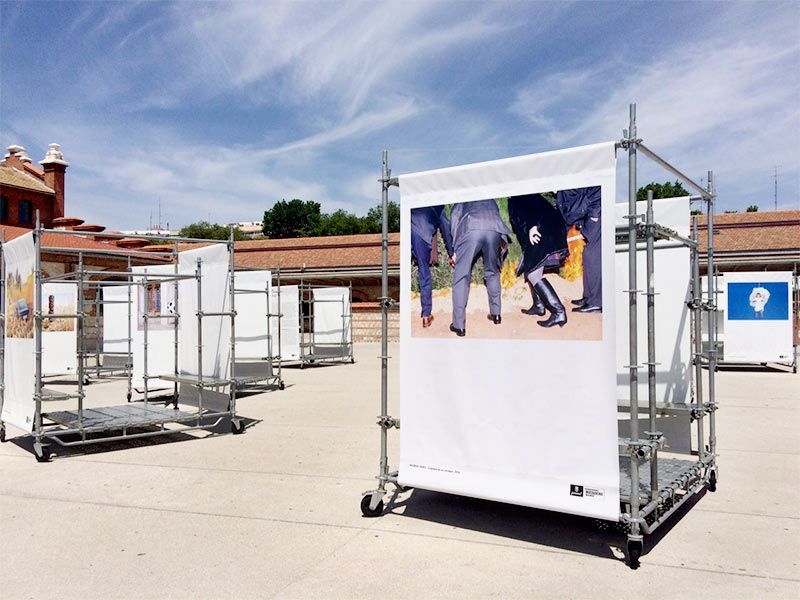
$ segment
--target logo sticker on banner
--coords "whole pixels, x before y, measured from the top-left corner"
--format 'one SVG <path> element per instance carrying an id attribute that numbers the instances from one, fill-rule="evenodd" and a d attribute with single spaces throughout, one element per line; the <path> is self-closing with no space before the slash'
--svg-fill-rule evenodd
<path id="1" fill-rule="evenodd" d="M 609 143 L 400 176 L 401 206 L 401 456 L 398 480 L 403 485 L 615 520 L 619 514 L 619 482 L 614 321 L 614 234 L 615 146 Z"/>

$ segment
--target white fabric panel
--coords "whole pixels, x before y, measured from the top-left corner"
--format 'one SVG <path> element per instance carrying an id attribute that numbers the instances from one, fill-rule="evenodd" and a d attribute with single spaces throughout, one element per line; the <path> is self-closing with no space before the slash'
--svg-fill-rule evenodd
<path id="1" fill-rule="evenodd" d="M 103 301 L 123 302 L 123 304 L 104 304 L 102 324 L 103 336 L 103 352 L 120 352 L 125 353 L 129 350 L 127 340 L 129 333 L 128 327 L 129 311 L 128 303 L 129 297 L 128 285 L 104 286 L 102 291 L 103 295 Z M 131 290 L 131 302 L 130 313 L 133 313 L 136 299 L 134 286 Z M 136 323 L 132 323 L 131 336 Z"/>
<path id="2" fill-rule="evenodd" d="M 346 287 L 329 287 L 327 288 L 317 288 L 313 290 L 314 306 L 314 322 L 313 341 L 315 345 L 325 345 L 351 343 L 352 339 L 350 323 L 350 289 Z"/>
<path id="3" fill-rule="evenodd" d="M 295 285 L 280 286 L 280 292 L 277 287 L 272 289 L 273 313 L 282 315 L 280 321 L 280 329 L 281 333 L 279 353 L 283 362 L 299 360 L 300 356 L 299 288 Z M 272 317 L 271 330 L 277 332 L 278 324 L 278 317 Z"/>
<path id="4" fill-rule="evenodd" d="M 684 404 L 690 401 L 691 329 L 690 313 L 686 303 L 690 299 L 691 257 L 689 248 L 677 246 L 675 242 L 664 240 L 656 242 L 654 256 L 655 302 L 656 362 L 661 363 L 656 367 L 657 402 Z M 629 353 L 628 290 L 628 261 L 627 244 L 619 246 L 615 256 L 616 268 L 616 308 L 617 396 L 620 401 L 627 404 L 629 400 L 629 371 L 626 367 L 629 363 Z M 690 213 L 689 198 L 654 200 L 654 221 L 677 232 L 688 237 Z M 640 294 L 637 306 L 638 328 L 638 361 L 643 365 L 647 360 L 647 297 Z M 637 252 L 637 288 L 646 292 L 646 254 L 643 248 Z M 648 405 L 647 372 L 644 368 L 640 371 L 638 391 L 639 405 Z M 616 205 L 617 225 L 626 225 L 628 208 L 626 203 Z M 646 202 L 638 202 L 637 213 L 642 214 L 646 211 Z"/>
<path id="5" fill-rule="evenodd" d="M 236 290 L 248 290 L 260 293 L 237 293 L 235 298 L 237 315 L 236 320 L 236 359 L 264 359 L 270 355 L 270 342 L 268 332 L 267 316 L 269 312 L 269 294 L 271 290 L 271 271 L 237 271 L 235 275 Z M 272 354 L 276 354 L 276 349 L 272 349 Z"/>
<path id="6" fill-rule="evenodd" d="M 148 346 L 147 351 L 148 375 L 173 374 L 175 365 L 174 348 L 174 325 L 170 319 L 151 319 L 148 323 Z M 133 350 L 132 385 L 135 389 L 144 389 L 144 339 L 143 316 L 147 310 L 147 292 L 143 285 L 143 278 L 137 276 L 134 291 L 134 308 L 132 312 Z M 148 285 L 158 287 L 158 304 L 150 307 L 152 313 L 160 305 L 158 314 L 171 314 L 174 310 L 175 295 L 177 286 L 174 281 L 161 282 L 161 278 L 154 278 Z M 138 273 L 148 273 L 156 275 L 174 274 L 174 265 L 159 265 L 143 267 L 131 267 L 132 271 Z M 158 379 L 148 379 L 148 390 L 172 388 L 174 383 Z M 178 305 L 178 312 L 186 317 L 183 306 Z"/>
<path id="7" fill-rule="evenodd" d="M 33 397 L 35 390 L 35 373 L 34 314 L 34 270 L 35 252 L 32 232 L 3 244 L 6 277 L 5 296 L 6 307 L 4 374 L 4 397 L 1 415 L 2 420 L 27 432 L 32 431 L 34 423 L 35 405 Z"/>
<path id="8" fill-rule="evenodd" d="M 724 311 L 724 361 L 751 363 L 774 362 L 791 363 L 794 355 L 793 338 L 793 312 L 792 301 L 793 277 L 791 272 L 736 272 L 725 272 L 722 289 L 725 293 L 719 296 L 718 303 Z M 755 313 L 756 304 L 765 305 L 750 301 L 753 290 L 758 288 L 771 290 L 765 306 L 764 317 L 758 317 Z"/>
<path id="9" fill-rule="evenodd" d="M 180 253 L 178 263 L 179 272 L 183 275 L 195 273 L 198 259 L 202 262 L 201 274 L 202 280 L 201 295 L 202 311 L 210 314 L 229 311 L 229 256 L 226 244 L 215 244 L 210 246 Z M 198 309 L 198 298 L 196 280 L 180 280 L 178 285 L 181 317 L 179 328 L 179 369 L 182 374 L 198 375 L 197 334 L 197 321 L 195 314 Z M 224 378 L 228 377 L 230 354 L 230 319 L 226 317 L 203 317 L 202 334 L 203 356 L 202 373 L 204 377 Z"/>
<path id="10" fill-rule="evenodd" d="M 619 515 L 619 480 L 615 359 L 615 286 L 603 285 L 602 341 L 506 339 L 440 338 L 411 337 L 412 302 L 400 302 L 401 438 L 399 481 L 404 485 L 614 520 Z M 600 185 L 602 197 L 602 228 L 604 281 L 614 281 L 615 144 L 610 143 L 400 176 L 401 208 L 401 288 L 404 299 L 411 294 L 410 210 L 415 207 Z M 570 493 L 581 485 L 586 494 Z"/>
<path id="11" fill-rule="evenodd" d="M 48 314 L 75 314 L 77 310 L 77 285 L 72 283 L 43 283 L 42 288 L 42 372 L 44 376 L 53 375 L 71 374 L 77 372 L 77 342 L 76 319 L 48 319 Z"/>

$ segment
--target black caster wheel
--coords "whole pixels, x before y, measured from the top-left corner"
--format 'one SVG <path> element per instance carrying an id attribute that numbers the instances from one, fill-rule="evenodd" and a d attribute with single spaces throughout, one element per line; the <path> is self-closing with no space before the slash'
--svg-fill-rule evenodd
<path id="1" fill-rule="evenodd" d="M 627 545 L 628 564 L 631 569 L 634 570 L 638 569 L 640 565 L 640 559 L 643 549 L 643 542 L 640 540 L 628 540 Z"/>
<path id="2" fill-rule="evenodd" d="M 132 393 L 130 392 L 128 392 L 126 396 L 127 400 L 127 402 L 131 402 L 132 398 Z"/>
<path id="3" fill-rule="evenodd" d="M 0 427 L 0 442 L 4 443 L 5 442 L 7 441 L 6 435 L 6 431 L 5 427 Z"/>
<path id="4" fill-rule="evenodd" d="M 35 442 L 33 447 L 35 455 L 37 462 L 44 463 L 49 462 L 51 455 L 50 451 L 47 445 L 42 444 L 38 442 Z"/>
<path id="5" fill-rule="evenodd" d="M 353 364 L 355 363 L 355 359 L 352 357 L 351 356 L 350 363 Z"/>
<path id="6" fill-rule="evenodd" d="M 716 492 L 717 488 L 717 478 L 716 471 L 712 470 L 709 475 L 708 488 L 710 492 Z"/>
<path id="7" fill-rule="evenodd" d="M 244 422 L 239 419 L 233 419 L 231 422 L 231 430 L 233 434 L 237 435 L 242 434 L 245 430 Z"/>
<path id="8" fill-rule="evenodd" d="M 279 390 L 285 390 L 285 383 L 282 381 L 280 381 L 279 384 Z"/>
<path id="9" fill-rule="evenodd" d="M 384 503 L 381 499 L 373 510 L 370 506 L 372 497 L 371 493 L 363 496 L 360 504 L 362 515 L 365 517 L 372 518 L 380 516 L 383 513 Z"/>

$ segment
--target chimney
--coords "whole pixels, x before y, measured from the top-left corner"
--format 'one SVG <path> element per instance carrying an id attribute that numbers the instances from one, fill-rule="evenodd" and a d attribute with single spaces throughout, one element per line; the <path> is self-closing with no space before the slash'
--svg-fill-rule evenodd
<path id="1" fill-rule="evenodd" d="M 44 171 L 44 181 L 46 185 L 54 190 L 55 194 L 52 218 L 64 217 L 65 205 L 65 173 L 66 169 L 69 165 L 65 160 L 60 148 L 59 144 L 51 143 L 44 159 L 39 163 L 42 167 Z"/>

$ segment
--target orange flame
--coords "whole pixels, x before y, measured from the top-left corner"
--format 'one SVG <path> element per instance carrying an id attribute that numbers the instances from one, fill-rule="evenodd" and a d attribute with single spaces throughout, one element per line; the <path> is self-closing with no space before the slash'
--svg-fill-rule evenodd
<path id="1" fill-rule="evenodd" d="M 560 275 L 568 281 L 574 281 L 582 277 L 583 271 L 583 262 L 582 255 L 585 241 L 582 235 L 575 226 L 572 226 L 567 234 L 569 252 L 569 256 L 562 266 Z"/>

